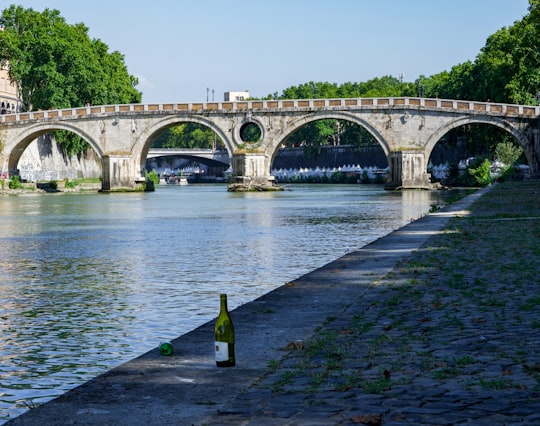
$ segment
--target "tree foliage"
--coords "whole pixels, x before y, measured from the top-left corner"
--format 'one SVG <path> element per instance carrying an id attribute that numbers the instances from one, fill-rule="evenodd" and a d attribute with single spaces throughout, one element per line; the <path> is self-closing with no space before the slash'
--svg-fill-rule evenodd
<path id="1" fill-rule="evenodd" d="M 473 177 L 477 185 L 482 186 L 486 186 L 492 183 L 493 179 L 491 175 L 491 170 L 490 172 L 491 164 L 488 159 L 480 159 L 473 167 L 469 167 L 467 171 L 469 175 Z"/>
<path id="2" fill-rule="evenodd" d="M 401 80 L 391 76 L 384 76 L 380 78 L 375 78 L 366 82 L 355 83 L 353 82 L 347 82 L 340 85 L 336 83 L 322 82 L 313 82 L 313 81 L 284 89 L 281 95 L 274 94 L 266 96 L 265 99 L 308 99 L 331 98 L 348 98 L 371 97 L 384 97 L 415 96 L 417 88 L 413 83 L 404 83 Z"/>
<path id="3" fill-rule="evenodd" d="M 496 158 L 505 165 L 505 168 L 510 168 L 516 163 L 523 153 L 523 149 L 519 146 L 517 146 L 511 142 L 505 141 L 498 144 L 495 149 L 495 158 Z"/>
<path id="4" fill-rule="evenodd" d="M 4 31 L 0 31 L 0 60 L 3 65 L 9 63 L 9 78 L 17 84 L 24 107 L 27 111 L 79 107 L 86 104 L 137 103 L 141 101 L 141 93 L 134 88 L 138 80 L 128 73 L 123 55 L 116 51 L 110 53 L 107 45 L 98 39 L 89 39 L 88 28 L 81 23 L 69 26 L 58 10 L 46 9 L 40 12 L 13 5 L 1 12 L 0 24 L 4 26 Z M 90 146 L 76 134 L 64 131 L 54 132 L 54 137 L 67 154 L 81 153 Z"/>
<path id="5" fill-rule="evenodd" d="M 449 71 L 443 71 L 429 77 L 421 76 L 415 83 L 424 87 L 426 97 L 435 97 L 507 103 L 530 104 L 538 104 L 538 93 L 540 89 L 540 46 L 537 42 L 540 38 L 540 0 L 529 0 L 529 12 L 526 16 L 509 27 L 504 27 L 488 37 L 485 44 L 473 62 L 469 61 L 456 65 Z"/>
<path id="6" fill-rule="evenodd" d="M 190 149 L 195 148 L 210 149 L 215 145 L 216 148 L 221 148 L 225 145 L 212 129 L 200 124 L 188 122 L 177 125 L 168 129 L 157 138 L 153 145 L 155 148 L 186 148 Z"/>
<path id="7" fill-rule="evenodd" d="M 80 107 L 86 104 L 129 103 L 141 102 L 141 93 L 134 88 L 138 82 L 136 78 L 128 73 L 123 55 L 116 51 L 110 53 L 107 45 L 98 39 L 90 39 L 87 27 L 81 23 L 69 25 L 57 10 L 46 9 L 40 12 L 13 5 L 2 11 L 0 22 L 6 29 L 0 33 L 0 60 L 4 63 L 9 62 L 9 76 L 19 87 L 24 107 L 28 110 Z"/>

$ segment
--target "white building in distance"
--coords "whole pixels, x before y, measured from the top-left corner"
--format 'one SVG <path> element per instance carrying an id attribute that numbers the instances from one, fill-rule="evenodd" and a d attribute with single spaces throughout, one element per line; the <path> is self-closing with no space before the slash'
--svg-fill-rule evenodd
<path id="1" fill-rule="evenodd" d="M 250 96 L 249 91 L 230 91 L 224 93 L 224 101 L 227 102 L 232 102 L 243 101 L 248 100 Z"/>

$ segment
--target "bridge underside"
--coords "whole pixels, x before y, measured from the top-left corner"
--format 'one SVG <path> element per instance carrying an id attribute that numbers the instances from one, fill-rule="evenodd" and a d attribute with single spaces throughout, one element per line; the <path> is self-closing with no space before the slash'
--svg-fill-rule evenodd
<path id="1" fill-rule="evenodd" d="M 154 162 L 158 164 L 161 162 L 170 162 L 175 159 L 182 159 L 190 161 L 196 163 L 200 163 L 212 168 L 228 168 L 231 164 L 220 161 L 197 156 L 195 155 L 173 155 L 171 156 L 161 156 L 157 157 L 147 158 L 146 163 L 147 164 Z"/>

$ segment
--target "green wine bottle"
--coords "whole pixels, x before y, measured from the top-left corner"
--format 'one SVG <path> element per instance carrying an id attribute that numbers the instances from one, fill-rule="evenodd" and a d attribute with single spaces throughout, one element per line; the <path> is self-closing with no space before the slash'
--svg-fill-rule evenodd
<path id="1" fill-rule="evenodd" d="M 215 353 L 216 365 L 219 367 L 226 367 L 235 366 L 235 335 L 234 328 L 227 306 L 227 294 L 220 294 L 220 312 L 215 325 Z"/>

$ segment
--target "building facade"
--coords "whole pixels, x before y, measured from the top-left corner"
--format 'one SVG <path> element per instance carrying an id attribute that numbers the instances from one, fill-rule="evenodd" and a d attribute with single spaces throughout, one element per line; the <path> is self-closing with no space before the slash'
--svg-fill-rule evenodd
<path id="1" fill-rule="evenodd" d="M 22 103 L 20 99 L 18 88 L 16 84 L 10 80 L 8 73 L 9 64 L 0 67 L 0 114 L 7 114 L 11 113 L 20 112 L 22 107 Z M 0 27 L 0 31 L 4 31 L 2 27 Z"/>

